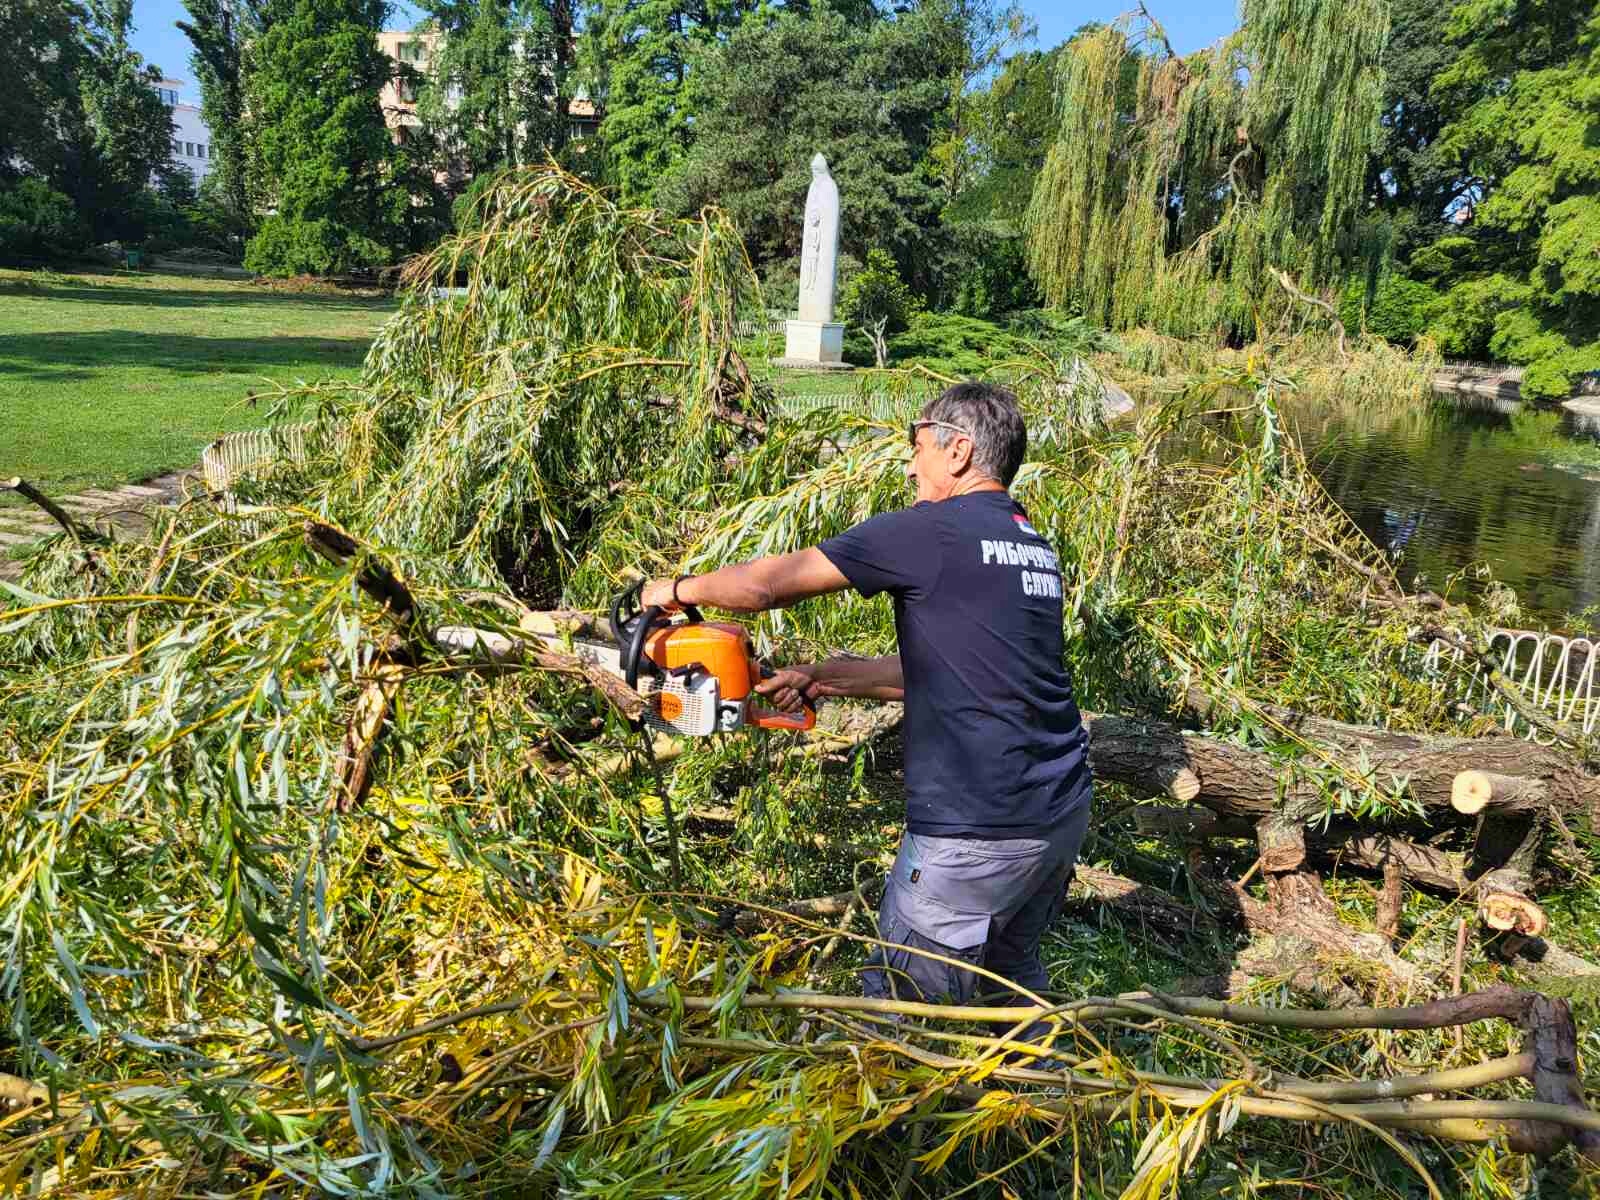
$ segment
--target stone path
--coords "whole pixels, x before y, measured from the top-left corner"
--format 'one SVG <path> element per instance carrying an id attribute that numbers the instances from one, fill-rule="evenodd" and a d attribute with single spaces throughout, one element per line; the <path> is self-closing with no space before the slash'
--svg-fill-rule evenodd
<path id="1" fill-rule="evenodd" d="M 50 497 L 75 519 L 92 528 L 102 529 L 109 525 L 119 532 L 139 533 L 150 525 L 150 508 L 175 502 L 181 496 L 183 482 L 197 473 L 190 470 L 168 474 L 139 484 L 127 484 L 111 490 L 90 488 L 75 494 Z M 8 553 L 15 547 L 24 546 L 60 531 L 60 526 L 44 511 L 31 503 L 0 507 L 0 578 L 15 579 L 20 576 L 20 563 Z"/>

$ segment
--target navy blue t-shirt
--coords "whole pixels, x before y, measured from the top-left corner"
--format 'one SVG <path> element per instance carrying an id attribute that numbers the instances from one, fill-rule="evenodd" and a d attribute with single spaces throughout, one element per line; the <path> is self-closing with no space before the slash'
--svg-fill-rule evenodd
<path id="1" fill-rule="evenodd" d="M 905 763 L 909 832 L 926 835 L 995 838 L 1041 836 L 1089 796 L 1091 780 L 1086 738 L 1063 659 L 1062 589 L 1057 556 L 1008 493 L 992 489 L 880 515 L 822 543 L 820 549 L 862 595 L 892 594 L 905 688 Z"/>

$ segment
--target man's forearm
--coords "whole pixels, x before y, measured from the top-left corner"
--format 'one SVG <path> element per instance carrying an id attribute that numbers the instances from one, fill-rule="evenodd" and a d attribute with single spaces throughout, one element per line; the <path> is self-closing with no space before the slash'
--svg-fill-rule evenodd
<path id="1" fill-rule="evenodd" d="M 847 697 L 895 701 L 904 701 L 904 682 L 901 664 L 898 654 L 871 659 L 831 659 L 814 665 L 807 670 L 813 681 L 829 694 Z"/>
<path id="2" fill-rule="evenodd" d="M 782 606 L 782 599 L 771 586 L 769 579 L 752 562 L 726 566 L 711 572 L 684 580 L 679 586 L 679 595 L 685 602 L 735 612 L 753 613 Z"/>
<path id="3" fill-rule="evenodd" d="M 847 579 L 819 549 L 812 548 L 792 553 L 768 557 L 741 564 L 730 565 L 705 574 L 686 578 L 677 584 L 676 594 L 678 601 L 736 612 L 756 612 L 787 606 L 807 598 L 841 590 L 849 585 Z M 663 580 L 652 583 L 646 590 L 645 603 L 662 603 L 673 594 L 672 581 Z"/>

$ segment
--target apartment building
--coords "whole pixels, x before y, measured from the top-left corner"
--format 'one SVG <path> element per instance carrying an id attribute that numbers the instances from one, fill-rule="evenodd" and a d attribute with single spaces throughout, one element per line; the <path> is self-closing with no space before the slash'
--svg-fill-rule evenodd
<path id="1" fill-rule="evenodd" d="M 170 110 L 173 125 L 171 163 L 190 172 L 197 187 L 211 171 L 213 149 L 210 132 L 202 118 L 198 106 L 180 101 L 180 93 L 185 84 L 183 80 L 162 79 L 155 85 L 158 94 Z"/>
<path id="2" fill-rule="evenodd" d="M 380 94 L 380 104 L 389 128 L 397 143 L 403 144 L 422 123 L 416 113 L 415 86 L 398 71 L 387 81 Z M 380 48 L 392 61 L 409 67 L 420 75 L 426 74 L 441 36 L 437 33 L 423 31 L 385 30 L 378 34 Z M 569 136 L 576 141 L 594 136 L 598 129 L 601 116 L 594 102 L 581 93 L 568 100 Z"/>

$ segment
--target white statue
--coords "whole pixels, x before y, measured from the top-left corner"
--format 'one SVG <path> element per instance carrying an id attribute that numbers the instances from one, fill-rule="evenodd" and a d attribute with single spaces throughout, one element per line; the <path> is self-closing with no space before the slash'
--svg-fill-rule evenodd
<path id="1" fill-rule="evenodd" d="M 832 323 L 840 226 L 839 192 L 820 151 L 811 160 L 812 180 L 807 193 L 800 270 L 798 319 L 787 322 L 785 356 L 778 361 L 783 365 L 840 368 L 849 368 L 842 360 L 843 325 Z"/>

